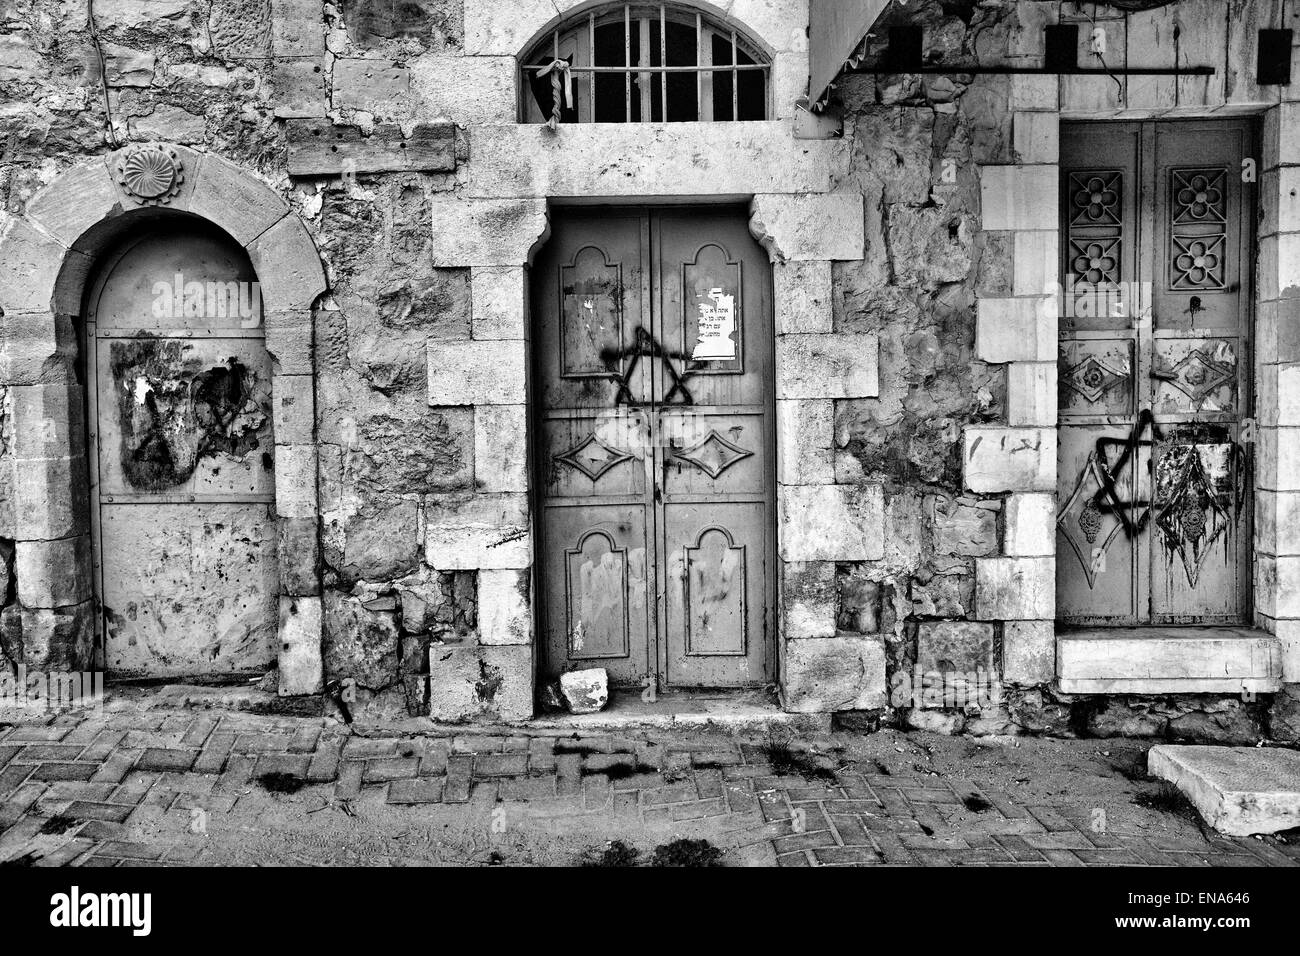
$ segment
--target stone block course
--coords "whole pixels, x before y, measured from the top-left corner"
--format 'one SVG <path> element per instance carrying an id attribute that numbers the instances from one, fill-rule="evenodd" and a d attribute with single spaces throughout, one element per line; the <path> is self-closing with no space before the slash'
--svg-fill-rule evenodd
<path id="1" fill-rule="evenodd" d="M 964 430 L 964 474 L 966 487 L 976 492 L 991 493 L 1010 491 L 1029 491 L 1054 492 L 1056 484 L 1057 435 L 1055 429 L 983 427 L 969 426 Z"/>
<path id="2" fill-rule="evenodd" d="M 778 336 L 776 351 L 777 370 L 776 397 L 780 399 L 840 399 L 873 397 L 879 394 L 878 364 L 879 346 L 875 335 L 855 333 L 801 333 Z"/>
<path id="3" fill-rule="evenodd" d="M 779 552 L 784 561 L 858 561 L 879 560 L 884 554 L 884 508 L 883 491 L 879 485 L 779 486 Z"/>
<path id="4" fill-rule="evenodd" d="M 983 621 L 1000 620 L 1049 620 L 1055 617 L 1055 560 L 1047 557 L 976 558 L 976 618 Z"/>
<path id="5" fill-rule="evenodd" d="M 798 640 L 785 642 L 782 666 L 782 701 L 785 709 L 797 713 L 813 713 L 846 710 L 864 710 L 883 707 L 886 702 L 884 643 L 877 637 L 842 636 L 815 640 Z"/>

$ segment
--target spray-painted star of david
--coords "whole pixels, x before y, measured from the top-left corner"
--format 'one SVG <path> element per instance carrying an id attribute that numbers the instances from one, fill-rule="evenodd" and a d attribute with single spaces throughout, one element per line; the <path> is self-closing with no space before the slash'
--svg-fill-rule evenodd
<path id="1" fill-rule="evenodd" d="M 618 393 L 615 400 L 615 404 L 637 404 L 631 393 L 629 384 L 641 357 L 662 358 L 671 380 L 671 386 L 661 400 L 662 404 L 672 403 L 675 396 L 680 396 L 678 404 L 693 405 L 693 398 L 685 383 L 690 376 L 689 372 L 679 372 L 672 360 L 684 362 L 689 357 L 684 353 L 671 351 L 663 347 L 648 330 L 638 326 L 635 331 L 633 344 L 629 349 L 603 349 L 600 356 L 609 372 L 609 378 L 618 385 Z M 617 370 L 625 358 L 629 360 L 621 370 Z"/>

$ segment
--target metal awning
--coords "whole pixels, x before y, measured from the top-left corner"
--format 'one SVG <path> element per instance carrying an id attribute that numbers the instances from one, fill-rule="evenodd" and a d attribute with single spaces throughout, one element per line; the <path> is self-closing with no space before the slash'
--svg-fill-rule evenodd
<path id="1" fill-rule="evenodd" d="M 830 87 L 848 62 L 855 57 L 865 36 L 892 0 L 810 0 L 809 45 L 810 78 L 809 101 L 816 110 L 824 103 Z"/>

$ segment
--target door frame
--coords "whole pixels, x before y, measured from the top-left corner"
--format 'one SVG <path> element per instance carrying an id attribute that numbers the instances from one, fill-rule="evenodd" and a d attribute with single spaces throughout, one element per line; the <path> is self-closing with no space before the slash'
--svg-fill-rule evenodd
<path id="1" fill-rule="evenodd" d="M 140 244 L 152 238 L 151 227 L 157 224 L 172 231 L 185 222 L 174 217 L 165 217 L 152 221 L 142 220 L 135 229 L 126 233 L 96 262 L 83 298 L 82 319 L 77 325 L 78 345 L 78 371 L 83 385 L 90 541 L 91 587 L 95 601 L 94 636 L 97 659 L 107 673 L 107 624 L 105 620 L 103 530 L 101 522 L 99 406 L 98 319 L 99 302 L 118 265 Z M 266 350 L 265 319 L 255 335 L 245 330 L 196 328 L 187 330 L 191 339 L 257 339 Z M 247 253 L 227 233 L 202 220 L 191 220 L 195 231 L 220 236 L 241 252 Z M 276 534 L 276 502 L 274 493 L 265 503 L 268 508 L 267 534 Z M 149 674 L 129 674 L 117 679 L 151 680 L 159 676 L 179 681 L 180 676 Z M 233 676 L 247 676 L 256 670 L 219 672 Z M 270 363 L 271 377 L 268 388 L 274 388 L 274 363 Z M 271 434 L 273 460 L 276 442 L 273 426 Z M 280 577 L 277 552 L 276 570 L 277 582 Z M 268 404 L 268 418 L 274 417 Z M 216 675 L 200 674 L 205 679 Z"/>
<path id="2" fill-rule="evenodd" d="M 1136 275 L 1127 281 L 1149 280 L 1154 283 L 1165 262 L 1157 258 L 1168 236 L 1160 234 L 1161 222 L 1152 223 L 1153 235 L 1145 236 L 1144 191 L 1153 187 L 1158 193 L 1148 198 L 1157 219 L 1162 211 L 1157 161 L 1159 127 L 1192 124 L 1219 124 L 1245 127 L 1245 158 L 1257 161 L 1256 180 L 1242 190 L 1240 215 L 1243 224 L 1238 242 L 1244 260 L 1238 267 L 1248 294 L 1241 296 L 1239 328 L 1245 341 L 1238 357 L 1240 391 L 1238 396 L 1237 433 L 1254 429 L 1257 423 L 1260 368 L 1257 363 L 1258 305 L 1262 292 L 1257 270 L 1261 264 L 1259 212 L 1263 201 L 1260 172 L 1265 167 L 1263 125 L 1258 113 L 1242 112 L 1225 115 L 1096 116 L 1076 117 L 1060 116 L 1059 123 L 1075 129 L 1090 127 L 1132 127 L 1138 140 L 1139 161 L 1133 195 L 1138 209 L 1133 238 L 1124 237 L 1134 248 Z M 1237 570 L 1240 607 L 1237 620 L 1194 623 L 1156 620 L 1153 613 L 1147 621 L 1128 621 L 1063 623 L 1058 609 L 1054 623 L 1057 630 L 1107 628 L 1175 628 L 1180 627 L 1235 628 L 1255 624 L 1257 575 L 1255 542 L 1258 465 L 1254 448 L 1246 457 L 1240 521 L 1245 523 L 1246 535 L 1239 538 L 1235 546 L 1240 564 Z M 1058 254 L 1056 264 L 1062 307 L 1067 293 L 1061 283 L 1068 250 L 1069 234 L 1063 172 L 1058 164 Z M 1145 360 L 1139 354 L 1143 333 L 1134 337 L 1133 414 L 1135 421 L 1142 407 L 1140 391 L 1147 384 L 1138 374 Z M 1140 574 L 1150 578 L 1156 561 L 1149 548 L 1146 554 L 1137 554 Z M 1150 311 L 1153 297 L 1144 289 L 1138 297 L 1130 296 L 1130 307 Z M 1069 549 L 1055 548 L 1054 587 L 1060 580 L 1060 561 L 1072 559 Z M 1155 250 L 1150 276 L 1143 272 L 1142 249 L 1149 245 Z M 1151 582 L 1138 582 L 1138 595 L 1147 595 L 1149 608 Z M 1058 404 L 1054 427 L 1059 435 L 1064 424 Z M 1062 308 L 1058 313 L 1055 343 L 1060 342 Z M 1058 475 L 1056 508 L 1064 504 Z M 1155 329 L 1147 329 L 1145 337 L 1155 336 Z M 1157 533 L 1149 526 L 1148 536 Z"/>
<path id="3" fill-rule="evenodd" d="M 778 678 L 777 640 L 780 575 L 778 556 L 777 481 L 778 432 L 776 411 L 775 352 L 776 334 L 775 299 L 770 297 L 772 308 L 766 318 L 764 342 L 768 344 L 774 375 L 764 388 L 765 426 L 763 439 L 770 454 L 764 479 L 766 511 L 764 523 L 764 602 L 762 643 L 763 681 L 731 688 L 707 688 L 710 693 L 742 692 L 775 683 Z M 527 410 L 528 504 L 537 556 L 546 554 L 546 541 L 541 514 L 544 463 L 538 451 L 542 406 L 538 392 L 536 367 L 543 358 L 534 347 L 534 329 L 541 316 L 534 315 L 533 300 L 536 278 L 534 253 L 526 270 L 525 329 L 528 371 L 526 392 Z M 597 209 L 642 215 L 665 209 L 698 209 L 709 214 L 732 214 L 752 237 L 752 212 L 749 203 L 723 197 L 707 201 L 695 197 L 658 197 L 624 201 L 585 198 L 572 201 L 549 201 L 548 221 L 563 217 L 571 210 L 587 212 Z M 666 620 L 666 561 L 655 561 L 651 573 L 655 591 L 649 638 L 654 695 L 693 689 L 667 685 L 667 641 L 661 632 Z M 537 560 L 530 571 L 537 653 L 536 679 L 539 684 L 545 679 L 548 650 L 544 632 L 548 609 Z M 656 316 L 660 313 L 658 239 L 651 231 L 647 299 Z M 646 530 L 657 542 L 663 538 L 661 503 L 648 510 L 651 527 Z M 767 251 L 756 241 L 765 265 L 763 277 L 771 291 L 773 284 L 772 263 Z"/>

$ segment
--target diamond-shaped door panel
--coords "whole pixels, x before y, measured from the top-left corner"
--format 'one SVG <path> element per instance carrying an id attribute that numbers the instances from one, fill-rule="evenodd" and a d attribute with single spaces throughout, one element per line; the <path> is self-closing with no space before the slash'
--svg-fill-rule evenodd
<path id="1" fill-rule="evenodd" d="M 711 429 L 705 437 L 690 447 L 682 450 L 674 450 L 673 455 L 675 460 L 688 462 L 708 474 L 711 479 L 716 479 L 730 467 L 740 461 L 753 455 L 752 451 L 747 450 L 721 436 L 716 429 Z"/>
<path id="2" fill-rule="evenodd" d="M 1156 412 L 1166 414 L 1231 413 L 1236 411 L 1238 366 L 1236 339 L 1165 339 L 1157 342 L 1153 363 L 1152 400 Z"/>
<path id="3" fill-rule="evenodd" d="M 634 458 L 629 453 L 605 443 L 594 435 L 589 435 L 586 439 L 564 453 L 553 456 L 554 460 L 567 465 L 583 473 L 593 481 L 599 480 L 605 473 L 623 462 Z"/>
<path id="4" fill-rule="evenodd" d="M 1123 414 L 1131 412 L 1133 403 L 1133 347 L 1131 341 L 1108 339 L 1083 339 L 1063 343 L 1059 353 L 1058 377 L 1059 407 L 1064 415 Z"/>

